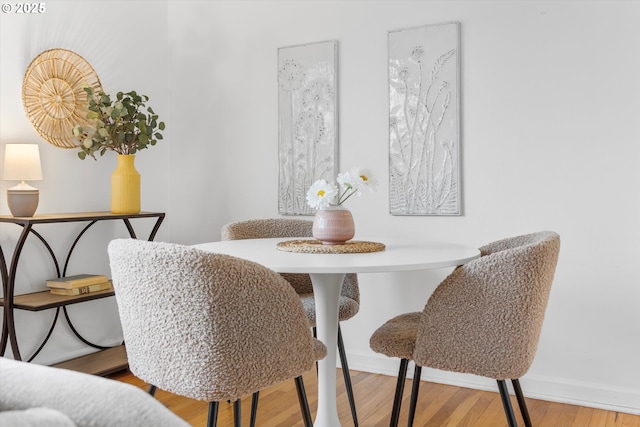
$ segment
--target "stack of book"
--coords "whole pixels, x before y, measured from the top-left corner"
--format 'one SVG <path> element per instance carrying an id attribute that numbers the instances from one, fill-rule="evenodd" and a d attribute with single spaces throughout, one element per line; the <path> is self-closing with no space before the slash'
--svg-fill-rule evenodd
<path id="1" fill-rule="evenodd" d="M 46 283 L 50 290 L 51 294 L 57 295 L 74 296 L 83 295 L 95 292 L 103 291 L 112 289 L 112 284 L 108 277 L 103 275 L 80 274 L 78 275 L 70 276 L 47 280 Z"/>

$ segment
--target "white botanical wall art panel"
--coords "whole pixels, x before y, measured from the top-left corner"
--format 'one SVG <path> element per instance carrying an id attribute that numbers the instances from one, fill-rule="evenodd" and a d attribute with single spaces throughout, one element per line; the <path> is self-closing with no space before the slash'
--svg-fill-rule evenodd
<path id="1" fill-rule="evenodd" d="M 460 185 L 459 88 L 460 60 L 459 23 L 454 22 L 392 31 L 388 33 L 389 130 L 389 191 L 390 213 L 394 215 L 461 215 Z"/>
<path id="2" fill-rule="evenodd" d="M 279 213 L 289 215 L 312 215 L 315 211 L 306 203 L 306 193 L 313 182 L 319 179 L 334 180 L 337 168 L 337 40 L 278 48 L 279 139 L 279 170 L 278 207 Z"/>

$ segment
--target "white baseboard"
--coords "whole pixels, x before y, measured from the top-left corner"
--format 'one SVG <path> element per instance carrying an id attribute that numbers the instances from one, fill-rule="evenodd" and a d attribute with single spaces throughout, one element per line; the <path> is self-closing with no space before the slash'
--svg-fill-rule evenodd
<path id="1" fill-rule="evenodd" d="M 565 379 L 539 376 L 527 374 L 520 380 L 525 397 L 542 400 L 563 403 L 640 415 L 640 389 L 615 387 L 605 384 L 599 384 L 571 381 Z M 427 381 L 481 390 L 498 391 L 496 382 L 490 379 L 473 375 L 455 373 L 427 368 L 423 368 L 421 377 L 423 381 Z M 395 376 L 397 376 L 399 367 L 399 359 L 348 353 L 349 369 L 360 371 Z M 413 365 L 409 364 L 408 376 L 413 376 Z"/>

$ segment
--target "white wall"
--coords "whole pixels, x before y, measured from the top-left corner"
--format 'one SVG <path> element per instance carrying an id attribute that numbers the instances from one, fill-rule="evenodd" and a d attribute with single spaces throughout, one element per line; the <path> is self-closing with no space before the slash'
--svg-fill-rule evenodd
<path id="1" fill-rule="evenodd" d="M 640 310 L 639 225 L 640 145 L 637 141 L 640 106 L 640 27 L 640 2 L 498 1 L 261 1 L 169 2 L 166 9 L 143 1 L 124 4 L 53 2 L 79 14 L 99 11 L 133 20 L 152 11 L 150 30 L 158 40 L 158 54 L 148 64 L 141 60 L 126 74 L 121 67 L 135 51 L 121 35 L 112 40 L 103 32 L 92 41 L 66 38 L 62 15 L 49 14 L 38 44 L 15 16 L 2 16 L 0 142 L 39 142 L 21 111 L 19 85 L 27 63 L 43 49 L 61 43 L 89 59 L 102 77 L 129 84 L 159 100 L 158 112 L 168 111 L 168 143 L 138 156 L 145 182 L 143 209 L 168 211 L 161 239 L 187 244 L 219 239 L 219 228 L 226 222 L 247 218 L 277 217 L 277 47 L 327 40 L 339 40 L 340 169 L 361 165 L 375 170 L 382 184 L 375 195 L 349 202 L 357 223 L 357 235 L 413 235 L 480 245 L 506 236 L 546 229 L 557 231 L 562 236 L 562 250 L 536 360 L 523 381 L 526 395 L 640 413 Z M 401 217 L 388 215 L 388 107 L 386 64 L 386 38 L 388 30 L 459 20 L 462 32 L 463 217 Z M 434 286 L 448 271 L 422 273 L 361 275 L 361 313 L 342 325 L 352 369 L 395 374 L 396 363 L 369 351 L 368 338 L 375 328 L 396 313 L 420 309 Z M 83 187 L 83 191 L 68 194 L 69 183 L 85 179 L 106 183 L 112 166 L 108 160 L 85 164 L 67 153 L 41 143 L 46 179 L 39 186 L 43 194 L 40 212 L 107 208 L 108 188 Z M 480 378 L 426 370 L 424 378 L 484 388 L 494 385 Z M 0 240 L 4 248 L 12 238 L 3 225 Z M 92 192 L 94 198 L 85 202 L 79 196 Z"/>
<path id="2" fill-rule="evenodd" d="M 640 185 L 638 132 L 640 51 L 639 2 L 357 2 L 289 2 L 256 2 L 170 3 L 172 46 L 187 46 L 187 52 L 173 63 L 173 69 L 190 70 L 187 78 L 172 79 L 172 88 L 192 91 L 194 81 L 201 84 L 196 108 L 175 112 L 174 122 L 191 129 L 180 137 L 189 140 L 191 151 L 213 160 L 216 169 L 203 176 L 201 167 L 184 167 L 172 162 L 175 174 L 186 173 L 199 195 L 197 204 L 171 203 L 172 218 L 191 231 L 172 234 L 172 238 L 188 243 L 217 238 L 220 225 L 230 220 L 277 215 L 277 124 L 276 53 L 278 47 L 332 39 L 339 40 L 340 160 L 343 169 L 360 164 L 377 170 L 383 184 L 376 195 L 351 202 L 359 235 L 412 234 L 479 245 L 501 237 L 544 229 L 559 231 L 563 240 L 561 257 L 537 357 L 524 383 L 529 394 L 551 399 L 640 409 L 639 331 L 640 327 L 638 251 L 640 206 L 637 194 L 628 190 Z M 462 22 L 462 81 L 464 217 L 397 217 L 388 215 L 387 173 L 388 101 L 386 81 L 386 38 L 388 30 L 449 21 Z M 362 312 L 343 326 L 352 368 L 393 373 L 396 366 L 368 350 L 368 336 L 380 323 L 398 312 L 420 309 L 442 272 L 428 274 L 362 275 Z M 478 379 L 430 371 L 425 376 L 477 385 L 489 384 Z M 195 225 L 185 224 L 195 216 Z"/>
<path id="3" fill-rule="evenodd" d="M 46 143 L 33 129 L 22 107 L 22 79 L 31 60 L 44 50 L 56 48 L 69 49 L 84 57 L 96 71 L 105 90 L 111 92 L 135 90 L 150 97 L 150 104 L 163 120 L 170 121 L 167 62 L 167 7 L 158 1 L 152 8 L 147 2 L 110 2 L 47 1 L 45 13 L 38 15 L 0 13 L 0 166 L 4 158 L 4 143 L 39 143 L 44 181 L 31 183 L 41 190 L 38 213 L 56 213 L 109 210 L 110 196 L 110 175 L 116 164 L 115 154 L 109 152 L 102 158 L 80 161 L 75 149 L 62 149 Z M 113 345 L 123 341 L 114 298 L 69 306 L 69 313 L 79 331 L 92 341 L 105 345 Z M 140 153 L 136 159 L 136 167 L 142 176 L 142 209 L 150 211 L 168 211 L 168 143 L 161 142 L 155 148 Z M 93 272 L 109 273 L 106 246 L 111 238 L 129 236 L 121 220 L 96 224 L 85 234 L 76 248 L 68 268 L 68 274 Z M 36 238 L 29 238 L 20 260 L 17 277 L 17 294 L 45 290 L 44 280 L 56 276 L 55 266 Z M 16 311 L 16 327 L 23 358 L 32 354 L 46 334 L 55 310 L 35 312 Z M 49 364 L 87 353 L 90 349 L 74 338 L 62 320 L 49 343 L 34 361 Z M 36 228 L 53 246 L 62 270 L 67 250 L 86 223 L 42 225 Z M 0 244 L 9 263 L 21 227 L 2 223 L 0 227 Z M 148 237 L 152 224 L 151 220 L 133 220 L 133 225 L 139 237 Z M 9 214 L 4 192 L 17 182 L 0 181 L 0 214 Z M 156 239 L 168 240 L 170 226 L 163 225 Z M 170 139 L 170 124 L 165 135 Z"/>

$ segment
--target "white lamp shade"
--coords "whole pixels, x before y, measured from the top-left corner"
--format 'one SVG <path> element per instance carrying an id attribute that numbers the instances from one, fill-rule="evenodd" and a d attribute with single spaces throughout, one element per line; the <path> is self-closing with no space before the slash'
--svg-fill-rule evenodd
<path id="1" fill-rule="evenodd" d="M 38 144 L 6 144 L 3 170 L 2 171 L 2 180 L 29 181 L 43 180 L 42 173 Z"/>

